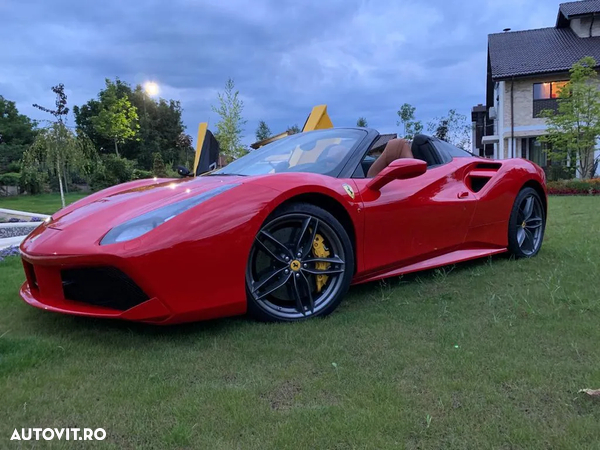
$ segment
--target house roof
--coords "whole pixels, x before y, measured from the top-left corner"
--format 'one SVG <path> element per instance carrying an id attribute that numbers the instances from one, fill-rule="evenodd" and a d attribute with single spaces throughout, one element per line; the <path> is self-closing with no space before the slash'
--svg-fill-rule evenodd
<path id="1" fill-rule="evenodd" d="M 600 63 L 600 37 L 579 38 L 570 28 L 558 28 L 552 27 L 530 30 L 490 34 L 488 40 L 488 48 L 490 60 L 492 79 L 497 80 L 513 77 L 568 71 L 574 63 L 587 56 L 591 56 Z M 576 3 L 600 3 L 600 0 L 593 0 L 589 2 L 573 2 Z M 568 3 L 561 6 L 572 4 Z"/>
<path id="2" fill-rule="evenodd" d="M 577 1 L 565 3 L 560 4 L 559 11 L 568 19 L 574 16 L 585 15 L 589 14 L 600 13 L 600 0 L 585 0 L 583 1 Z"/>

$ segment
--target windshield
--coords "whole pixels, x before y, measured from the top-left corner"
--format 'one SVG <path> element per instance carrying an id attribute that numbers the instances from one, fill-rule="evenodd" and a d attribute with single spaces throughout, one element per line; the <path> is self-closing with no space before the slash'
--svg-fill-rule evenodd
<path id="1" fill-rule="evenodd" d="M 342 169 L 353 149 L 366 135 L 366 131 L 351 129 L 328 129 L 296 134 L 279 140 L 251 152 L 212 174 L 217 175 L 259 175 L 284 172 L 306 172 L 337 176 Z"/>

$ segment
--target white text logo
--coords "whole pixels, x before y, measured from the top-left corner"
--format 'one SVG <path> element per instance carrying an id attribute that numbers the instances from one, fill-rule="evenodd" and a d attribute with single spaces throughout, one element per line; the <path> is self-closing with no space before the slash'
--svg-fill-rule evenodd
<path id="1" fill-rule="evenodd" d="M 46 440 L 52 440 L 56 439 L 61 440 L 104 440 L 106 437 L 106 433 L 104 429 L 100 428 L 95 429 L 87 428 L 59 428 L 22 428 L 21 430 L 15 429 L 10 440 L 40 440 L 40 438 Z"/>

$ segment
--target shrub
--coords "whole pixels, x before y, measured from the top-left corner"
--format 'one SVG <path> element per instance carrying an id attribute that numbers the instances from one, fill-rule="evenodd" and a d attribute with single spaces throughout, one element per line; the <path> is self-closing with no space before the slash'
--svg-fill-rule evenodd
<path id="1" fill-rule="evenodd" d="M 20 173 L 6 173 L 4 174 L 0 174 L 0 186 L 18 186 L 20 183 Z"/>
<path id="2" fill-rule="evenodd" d="M 153 176 L 152 172 L 150 171 L 145 170 L 141 169 L 134 169 L 133 172 L 132 178 L 133 180 L 142 179 L 152 178 Z"/>
<path id="3" fill-rule="evenodd" d="M 117 183 L 121 183 L 126 182 L 131 180 L 133 175 L 133 171 L 135 167 L 135 162 L 123 157 L 120 157 L 113 154 L 110 154 L 102 158 L 108 174 L 116 179 Z"/>
<path id="4" fill-rule="evenodd" d="M 153 155 L 153 166 L 152 171 L 155 177 L 164 178 L 168 176 L 166 167 L 163 159 L 161 154 L 159 152 L 155 152 Z"/>
<path id="5" fill-rule="evenodd" d="M 118 184 L 132 180 L 135 166 L 135 162 L 114 154 L 110 154 L 103 157 L 94 168 L 91 178 L 91 186 L 92 190 L 99 190 Z"/>
<path id="6" fill-rule="evenodd" d="M 19 161 L 14 161 L 12 162 L 11 162 L 7 165 L 6 172 L 13 173 L 19 173 L 21 170 L 21 165 Z"/>
<path id="7" fill-rule="evenodd" d="M 166 177 L 169 178 L 181 178 L 180 176 L 174 168 L 168 167 L 166 170 Z"/>
<path id="8" fill-rule="evenodd" d="M 553 181 L 568 180 L 572 179 L 575 175 L 575 169 L 566 166 L 561 164 L 552 164 L 545 167 L 544 169 L 548 181 Z"/>
<path id="9" fill-rule="evenodd" d="M 36 195 L 44 192 L 48 178 L 47 172 L 39 170 L 39 168 L 33 167 L 23 167 L 21 171 L 19 183 L 21 192 Z"/>
<path id="10" fill-rule="evenodd" d="M 596 179 L 582 180 L 577 179 L 556 181 L 549 181 L 547 184 L 549 195 L 596 195 L 600 194 L 600 178 L 594 178 Z"/>

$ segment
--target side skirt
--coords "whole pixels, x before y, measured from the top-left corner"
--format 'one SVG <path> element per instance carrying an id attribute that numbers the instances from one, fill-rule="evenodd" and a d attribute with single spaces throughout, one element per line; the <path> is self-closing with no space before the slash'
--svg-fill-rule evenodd
<path id="1" fill-rule="evenodd" d="M 382 273 L 368 276 L 365 278 L 360 278 L 353 280 L 352 284 L 356 285 L 386 278 L 398 276 L 414 272 L 435 268 L 479 258 L 507 252 L 506 248 L 496 249 L 486 249 L 458 250 L 420 262 Z"/>

